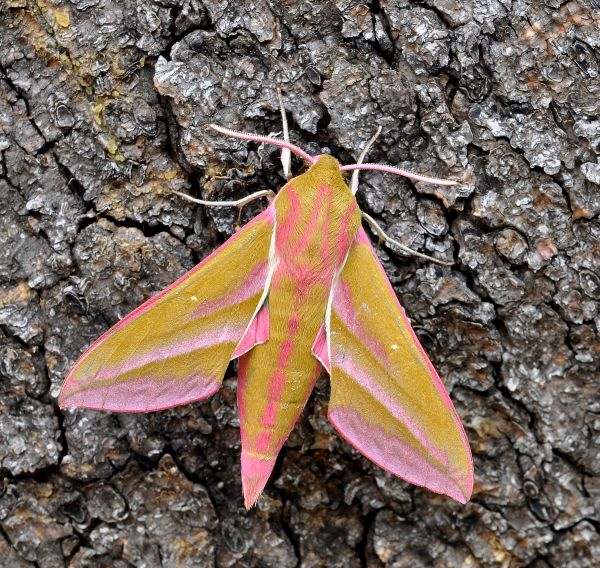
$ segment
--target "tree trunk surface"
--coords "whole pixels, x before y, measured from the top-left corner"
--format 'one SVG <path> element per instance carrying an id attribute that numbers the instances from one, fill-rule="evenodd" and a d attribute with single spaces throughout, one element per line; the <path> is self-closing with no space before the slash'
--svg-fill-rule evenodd
<path id="1" fill-rule="evenodd" d="M 580 568 L 600 566 L 600 162 L 600 3 L 595 0 L 373 0 L 236 0 L 4 0 L 0 5 L 0 471 L 0 566 L 5 567 L 412 567 Z M 82 351 L 110 326 L 187 271 L 236 231 L 237 210 L 196 207 L 174 194 L 174 190 L 209 199 L 235 199 L 261 189 L 279 189 L 284 183 L 277 148 L 225 138 L 206 128 L 207 122 L 264 134 L 282 131 L 276 88 L 283 92 L 293 142 L 312 154 L 327 153 L 352 164 L 379 125 L 383 129 L 367 159 L 461 182 L 453 187 L 434 186 L 380 173 L 361 173 L 359 205 L 402 244 L 456 264 L 445 268 L 384 245 L 377 250 L 400 301 L 444 382 L 463 421 L 474 455 L 475 491 L 466 506 L 405 483 L 369 462 L 338 436 L 327 419 L 329 382 L 322 376 L 309 403 L 282 452 L 259 504 L 246 513 L 241 494 L 235 364 L 229 367 L 222 389 L 209 400 L 165 411 L 133 415 L 58 409 L 57 396 L 65 375 Z M 260 201 L 243 209 L 242 222 L 252 218 L 266 203 Z"/>

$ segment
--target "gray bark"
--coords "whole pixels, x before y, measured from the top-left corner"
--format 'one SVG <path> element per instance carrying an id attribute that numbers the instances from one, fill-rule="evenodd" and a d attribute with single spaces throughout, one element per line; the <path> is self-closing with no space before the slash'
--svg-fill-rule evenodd
<path id="1" fill-rule="evenodd" d="M 423 0 L 375 0 L 367 4 L 352 0 L 134 0 L 5 0 L 0 6 L 0 471 L 0 566 L 12 567 L 340 566 L 576 568 L 598 566 L 600 555 L 600 221 L 600 83 L 599 78 L 600 4 L 593 0 Z M 440 188 L 373 173 L 363 174 L 358 202 L 400 242 L 435 256 L 457 261 L 445 269 L 383 247 L 378 251 L 399 297 L 458 408 L 474 452 L 476 485 L 472 502 L 463 506 L 400 481 L 361 457 L 336 434 L 326 418 L 328 386 L 324 377 L 283 451 L 277 468 L 257 508 L 245 513 L 241 498 L 235 366 L 231 368 L 219 394 L 202 403 L 145 415 L 119 415 L 88 411 L 59 412 L 55 399 L 66 372 L 86 346 L 129 311 L 176 279 L 234 232 L 236 211 L 190 207 L 172 194 L 175 189 L 208 199 L 228 199 L 284 184 L 276 149 L 222 138 L 203 127 L 208 122 L 264 134 L 281 130 L 275 87 L 283 89 L 294 142 L 313 154 L 327 152 L 350 164 L 379 124 L 384 130 L 368 159 L 461 181 L 455 188 Z M 261 209 L 258 204 L 245 208 L 245 220 Z"/>

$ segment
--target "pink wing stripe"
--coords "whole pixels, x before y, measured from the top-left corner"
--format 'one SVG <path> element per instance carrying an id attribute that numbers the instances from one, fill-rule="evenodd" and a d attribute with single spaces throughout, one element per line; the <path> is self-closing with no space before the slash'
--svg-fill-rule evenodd
<path id="1" fill-rule="evenodd" d="M 334 297 L 333 308 L 340 318 L 362 344 L 367 346 L 369 350 L 386 368 L 389 372 L 389 362 L 387 354 L 383 346 L 375 340 L 372 339 L 371 335 L 366 331 L 361 323 L 356 317 L 352 302 L 352 295 L 347 283 L 340 278 L 335 288 Z"/>
<path id="2" fill-rule="evenodd" d="M 251 323 L 248 329 L 232 354 L 231 359 L 239 357 L 257 345 L 264 343 L 269 340 L 270 327 L 268 305 L 264 303 Z"/>
<path id="3" fill-rule="evenodd" d="M 442 398 L 445 404 L 454 416 L 456 411 L 438 374 L 428 357 L 418 339 L 406 315 L 404 310 L 398 301 L 397 296 L 388 279 L 384 269 L 377 256 L 364 229 L 361 227 L 358 232 L 355 242 L 367 244 L 375 260 L 379 270 L 383 275 L 391 297 L 399 310 L 400 314 L 410 333 L 426 365 L 437 390 Z M 455 419 L 461 435 L 465 447 L 469 448 L 468 440 L 460 422 Z"/>
<path id="4" fill-rule="evenodd" d="M 329 357 L 329 353 L 327 337 L 324 324 L 319 329 L 311 350 L 312 354 L 316 357 L 326 370 L 331 375 L 331 366 Z"/>
<path id="5" fill-rule="evenodd" d="M 342 370 L 358 382 L 363 389 L 373 398 L 381 403 L 394 418 L 400 420 L 402 423 L 411 433 L 427 450 L 435 458 L 443 464 L 448 467 L 450 466 L 447 459 L 447 454 L 434 446 L 429 442 L 427 433 L 407 415 L 404 408 L 385 391 L 375 378 L 353 359 L 351 353 L 344 353 L 334 358 L 334 365 Z M 363 430 L 371 429 L 363 419 Z M 393 455 L 387 456 L 391 459 Z"/>
<path id="6" fill-rule="evenodd" d="M 158 382 L 152 377 L 139 379 L 97 387 L 69 395 L 62 405 L 63 408 L 74 407 L 82 407 L 100 410 L 106 410 L 126 412 L 143 412 L 163 410 L 178 405 L 183 405 L 207 398 L 217 392 L 220 387 L 220 380 L 195 373 L 183 379 L 178 378 L 164 379 Z M 132 405 L 132 400 L 138 402 L 147 401 L 147 404 Z"/>
<path id="7" fill-rule="evenodd" d="M 251 298 L 264 288 L 265 279 L 268 272 L 268 261 L 257 264 L 257 265 L 248 276 L 227 294 L 209 302 L 201 303 L 194 312 L 192 318 L 200 318 L 208 316 L 220 310 L 243 302 Z"/>
<path id="8" fill-rule="evenodd" d="M 99 338 L 88 348 L 87 352 L 91 352 L 96 346 L 106 340 L 109 335 L 126 326 L 132 320 L 153 307 L 155 303 L 183 282 L 188 279 L 222 251 L 224 244 L 205 258 L 191 270 L 183 275 L 169 286 L 161 291 L 134 310 L 116 324 L 104 335 Z M 275 218 L 275 208 L 272 205 L 248 222 L 244 227 L 245 230 L 258 222 L 265 221 L 273 225 Z M 243 231 L 237 231 L 224 245 L 230 245 L 238 239 L 242 235 Z"/>
<path id="9" fill-rule="evenodd" d="M 189 324 L 227 308 L 235 315 L 235 306 L 253 297 L 264 288 L 268 271 L 268 261 L 259 262 L 244 276 L 243 281 L 230 287 L 225 295 L 199 306 L 196 311 L 177 313 L 172 331 L 165 335 L 162 344 L 153 335 L 164 331 L 154 330 L 147 336 L 134 338 L 140 344 L 137 354 L 117 363 L 94 356 L 94 351 L 106 342 L 115 341 L 112 353 L 118 354 L 118 339 L 127 340 L 125 328 L 135 320 L 157 306 L 162 299 L 170 301 L 169 294 L 176 292 L 173 297 L 188 297 L 195 302 L 194 291 L 199 287 L 197 274 L 239 239 L 248 237 L 248 229 L 261 223 L 272 228 L 275 218 L 275 208 L 271 206 L 252 220 L 194 268 L 129 314 L 94 342 L 72 368 L 61 389 L 59 403 L 62 408 L 73 406 L 127 412 L 143 412 L 163 409 L 200 400 L 214 394 L 222 381 L 222 375 L 206 369 L 226 366 L 229 359 L 226 353 L 240 342 L 247 329 L 247 320 L 237 317 L 215 329 L 193 330 Z M 202 361 L 202 350 L 222 345 L 224 358 L 221 364 Z M 168 369 L 169 358 L 183 358 L 188 354 L 196 360 L 195 366 L 180 367 L 170 375 Z M 265 332 L 263 317 L 255 338 L 259 341 Z M 158 363 L 163 371 L 152 370 Z M 132 346 L 124 343 L 123 347 L 128 349 Z M 219 270 L 217 264 L 210 270 Z M 180 376 L 183 369 L 185 376 Z"/>
<path id="10" fill-rule="evenodd" d="M 154 363 L 161 361 L 167 362 L 169 358 L 178 357 L 186 354 L 190 354 L 197 350 L 209 347 L 218 344 L 237 341 L 240 335 L 244 333 L 245 327 L 230 326 L 228 325 L 216 331 L 210 330 L 204 332 L 189 340 L 180 342 L 172 345 L 167 348 L 155 350 L 141 357 L 128 359 L 126 363 L 117 367 L 109 367 L 97 372 L 87 384 L 93 384 L 99 381 L 106 381 L 123 374 L 128 373 Z"/>
<path id="11" fill-rule="evenodd" d="M 392 319 L 399 316 L 405 325 L 397 331 L 410 334 L 404 339 L 414 344 L 427 371 L 427 375 L 448 411 L 460 438 L 467 462 L 466 473 L 449 463 L 449 455 L 428 440 L 426 429 L 418 424 L 394 397 L 378 384 L 376 370 L 374 377 L 358 364 L 355 356 L 345 348 L 343 353 L 336 352 L 335 345 L 331 345 L 333 375 L 338 367 L 366 391 L 364 395 L 380 402 L 393 417 L 401 422 L 419 442 L 418 447 L 411 447 L 410 440 L 405 440 L 381 427 L 370 423 L 359 411 L 360 405 L 355 408 L 352 400 L 347 406 L 341 399 L 334 407 L 330 407 L 329 418 L 341 435 L 366 456 L 383 468 L 414 483 L 445 494 L 462 503 L 468 501 L 473 483 L 472 462 L 468 441 L 455 409 L 438 375 L 419 342 L 376 255 L 364 230 L 360 228 L 353 245 L 367 246 L 389 292 L 389 297 L 397 309 L 396 315 L 389 314 Z M 347 283 L 340 279 L 333 298 L 333 310 L 354 337 L 358 345 L 363 345 L 379 360 L 383 367 L 394 377 L 395 371 L 383 345 L 363 325 L 354 312 L 352 291 Z M 419 444 L 425 451 L 419 450 Z"/>
<path id="12" fill-rule="evenodd" d="M 383 469 L 416 485 L 426 487 L 436 492 L 445 494 L 463 504 L 468 501 L 461 489 L 449 476 L 432 467 L 430 462 L 425 459 L 408 444 L 396 437 L 390 436 L 381 428 L 372 425 L 366 426 L 364 419 L 357 411 L 350 409 L 337 408 L 329 412 L 328 417 L 340 435 L 352 445 L 358 448 L 364 455 Z M 369 440 L 368 445 L 358 445 L 357 440 Z"/>

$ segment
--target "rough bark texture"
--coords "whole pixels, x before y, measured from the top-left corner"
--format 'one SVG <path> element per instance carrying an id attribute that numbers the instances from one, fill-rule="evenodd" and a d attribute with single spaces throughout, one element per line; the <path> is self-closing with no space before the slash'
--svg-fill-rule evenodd
<path id="1" fill-rule="evenodd" d="M 8 567 L 346 566 L 575 568 L 598 566 L 600 555 L 600 313 L 600 83 L 599 79 L 600 3 L 592 0 L 375 0 L 363 3 L 353 0 L 5 0 L 0 9 L 0 471 L 0 565 Z M 248 513 L 242 507 L 238 459 L 240 445 L 235 400 L 235 366 L 231 367 L 220 394 L 203 403 L 146 415 L 118 415 L 87 411 L 59 412 L 55 399 L 66 372 L 85 347 L 110 325 L 186 271 L 235 230 L 236 211 L 193 208 L 172 194 L 174 189 L 209 198 L 230 198 L 283 184 L 277 150 L 220 137 L 203 127 L 208 122 L 264 133 L 280 131 L 275 86 L 283 89 L 294 141 L 312 153 L 331 152 L 344 162 L 353 162 L 378 124 L 384 129 L 369 158 L 463 182 L 450 190 L 375 174 L 363 174 L 359 202 L 400 242 L 457 263 L 447 269 L 382 248 L 378 251 L 399 296 L 454 399 L 474 450 L 476 490 L 466 507 L 401 482 L 365 460 L 338 437 L 326 420 L 328 385 L 323 379 L 288 443 L 260 504 Z M 260 208 L 258 204 L 243 211 L 247 219 Z"/>

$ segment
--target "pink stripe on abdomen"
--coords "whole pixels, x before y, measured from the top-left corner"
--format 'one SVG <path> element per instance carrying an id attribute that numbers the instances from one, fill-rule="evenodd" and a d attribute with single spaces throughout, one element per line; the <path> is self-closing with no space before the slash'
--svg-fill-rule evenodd
<path id="1" fill-rule="evenodd" d="M 280 351 L 277 360 L 277 366 L 269 382 L 269 400 L 267 404 L 261 420 L 262 426 L 269 432 L 275 428 L 277 420 L 277 414 L 285 387 L 286 381 L 286 371 L 296 343 L 296 338 L 300 324 L 300 318 L 297 312 L 293 311 L 289 317 L 287 329 L 288 329 L 288 338 L 281 343 Z M 264 449 L 257 447 L 258 452 Z"/>

